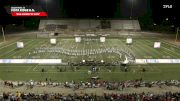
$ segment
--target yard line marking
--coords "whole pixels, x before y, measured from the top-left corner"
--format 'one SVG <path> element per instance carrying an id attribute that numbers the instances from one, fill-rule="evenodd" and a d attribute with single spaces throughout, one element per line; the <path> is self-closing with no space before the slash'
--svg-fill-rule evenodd
<path id="1" fill-rule="evenodd" d="M 172 54 L 173 53 L 177 55 L 180 56 L 180 54 L 178 54 L 172 50 L 169 49 L 162 45 L 161 47 L 171 52 L 172 52 L 172 53 L 170 53 L 166 51 L 163 51 L 166 53 L 170 55 L 171 56 L 176 57 Z M 146 41 L 151 42 L 149 40 Z"/>
<path id="2" fill-rule="evenodd" d="M 153 45 L 154 43 L 152 42 L 155 42 L 151 40 L 151 41 L 147 39 L 146 40 L 142 40 L 142 41 L 147 42 L 146 47 L 147 47 L 153 51 L 160 56 L 165 54 L 161 54 L 163 53 L 157 51 L 157 50 L 154 49 Z M 149 46 L 150 45 L 151 45 L 153 46 Z"/>
<path id="3" fill-rule="evenodd" d="M 165 47 L 161 47 L 163 48 L 179 56 L 180 56 L 180 54 L 178 54 L 172 50 L 169 49 Z"/>
<path id="4" fill-rule="evenodd" d="M 24 72 L 27 73 L 28 73 L 28 72 L 32 67 L 31 66 Z"/>
<path id="5" fill-rule="evenodd" d="M 161 39 L 163 43 L 167 44 L 168 45 L 172 46 L 179 49 L 180 47 L 179 47 L 176 45 L 172 43 L 165 41 L 167 40 Z"/>
<path id="6" fill-rule="evenodd" d="M 168 52 L 163 50 L 163 52 L 171 56 L 172 57 L 174 57 L 174 55 Z M 164 56 L 165 55 L 160 52 L 158 53 L 162 55 L 160 56 Z M 147 42 L 152 43 L 152 42 L 148 40 L 144 40 Z M 162 45 L 162 47 L 163 47 L 163 46 Z"/>
<path id="7" fill-rule="evenodd" d="M 15 42 L 13 43 L 12 43 L 0 48 L 0 50 L 6 47 L 10 46 L 14 44 L 16 44 L 16 42 Z M 20 40 L 16 40 L 18 41 L 22 41 L 22 39 Z"/>
<path id="8" fill-rule="evenodd" d="M 33 71 L 39 71 L 35 69 L 38 67 L 38 63 L 33 69 Z"/>
<path id="9" fill-rule="evenodd" d="M 146 55 L 147 57 L 147 53 L 149 57 L 149 55 L 153 56 L 152 55 L 148 53 L 150 52 L 146 52 L 148 51 L 142 47 L 141 42 L 136 41 L 135 47 L 133 44 L 134 49 L 135 48 L 138 48 L 136 49 L 139 53 L 143 53 L 142 54 L 142 57 L 146 58 L 144 56 Z M 144 44 L 143 46 L 145 46 Z M 142 51 L 143 51 L 144 52 L 142 52 Z"/>
<path id="10" fill-rule="evenodd" d="M 31 40 L 26 43 L 23 45 L 26 45 L 35 40 Z M 15 52 L 14 52 L 11 54 L 7 56 L 12 56 L 17 53 Z M 8 52 L 7 54 L 11 53 L 12 52 Z M 17 49 L 16 47 L 14 50 Z"/>
<path id="11" fill-rule="evenodd" d="M 15 48 L 11 50 L 4 54 L 0 55 L 0 57 L 10 53 L 18 48 Z M 30 41 L 28 41 L 25 45 L 29 44 L 30 42 L 34 40 L 30 40 Z M 8 56 L 13 56 L 11 55 L 16 53 L 15 52 L 11 54 Z"/>
<path id="12" fill-rule="evenodd" d="M 66 46 L 67 44 L 72 45 L 68 43 L 69 41 L 67 38 L 64 42 L 64 43 L 61 47 L 64 49 L 68 49 Z M 66 54 L 62 54 L 64 59 L 65 56 L 66 58 Z M 69 59 L 68 57 L 66 62 L 69 62 L 70 60 L 69 61 L 70 57 Z M 71 41 L 70 39 L 70 43 L 73 43 Z"/>

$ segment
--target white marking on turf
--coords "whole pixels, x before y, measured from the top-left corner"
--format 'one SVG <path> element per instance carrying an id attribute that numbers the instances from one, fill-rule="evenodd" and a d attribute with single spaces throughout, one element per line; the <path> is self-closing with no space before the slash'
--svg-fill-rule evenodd
<path id="1" fill-rule="evenodd" d="M 10 46 L 14 44 L 16 44 L 16 42 L 12 43 L 0 48 L 1 49 L 5 48 L 6 47 Z M 21 41 L 23 40 L 19 40 L 17 41 Z"/>
<path id="2" fill-rule="evenodd" d="M 161 39 L 163 42 L 164 43 L 174 47 L 179 48 L 177 45 L 170 43 L 165 40 Z"/>
<path id="3" fill-rule="evenodd" d="M 180 54 L 178 54 L 172 50 L 165 47 L 161 47 L 163 48 L 179 56 L 180 56 Z M 171 55 L 172 55 L 172 54 L 171 53 Z M 173 56 L 174 56 L 174 55 L 173 54 Z"/>
<path id="4" fill-rule="evenodd" d="M 18 48 L 15 48 L 11 50 L 6 53 L 7 54 L 8 54 L 17 49 Z M 26 45 L 35 40 L 31 40 L 26 43 L 24 44 Z M 7 56 L 13 56 L 11 55 L 15 54 L 15 52 L 9 55 Z M 6 54 L 2 54 L 0 57 L 4 55 Z"/>
<path id="5" fill-rule="evenodd" d="M 169 54 L 169 55 L 174 57 L 174 55 L 172 54 L 173 52 L 174 54 L 178 55 L 180 54 L 178 54 L 172 50 L 169 49 L 162 45 L 161 48 L 165 48 L 163 49 L 170 51 L 171 53 L 167 52 L 168 51 L 163 51 L 168 54 Z M 148 40 L 146 40 L 149 42 L 152 42 Z M 165 43 L 164 41 L 163 43 Z"/>
<path id="6" fill-rule="evenodd" d="M 31 66 L 24 72 L 27 73 L 28 73 L 28 72 L 32 67 Z"/>
<path id="7" fill-rule="evenodd" d="M 33 71 L 38 71 L 35 69 L 39 66 L 37 64 L 33 69 Z"/>

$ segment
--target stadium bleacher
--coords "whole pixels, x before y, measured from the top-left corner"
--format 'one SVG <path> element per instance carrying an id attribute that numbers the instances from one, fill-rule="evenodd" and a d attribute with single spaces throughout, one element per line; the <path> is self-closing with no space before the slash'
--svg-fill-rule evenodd
<path id="1" fill-rule="evenodd" d="M 66 20 L 41 20 L 39 26 L 39 30 L 47 29 L 51 28 L 53 30 L 55 30 L 54 25 L 61 26 L 66 26 L 66 28 L 71 29 L 104 29 L 121 30 L 130 30 L 137 31 L 141 30 L 139 23 L 139 21 L 137 20 L 98 20 L 86 19 L 82 20 L 72 19 L 68 19 Z M 48 28 L 47 27 L 48 25 Z"/>

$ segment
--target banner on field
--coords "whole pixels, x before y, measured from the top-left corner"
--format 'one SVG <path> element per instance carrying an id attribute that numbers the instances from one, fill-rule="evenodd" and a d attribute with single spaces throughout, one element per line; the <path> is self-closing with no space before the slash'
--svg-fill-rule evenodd
<path id="1" fill-rule="evenodd" d="M 175 64 L 179 64 L 180 63 L 180 59 L 136 59 L 136 64 L 143 64 L 150 63 L 155 64 L 153 63 L 162 64 L 166 63 Z"/>
<path id="2" fill-rule="evenodd" d="M 0 59 L 0 64 L 61 64 L 62 62 L 62 60 L 60 59 Z"/>

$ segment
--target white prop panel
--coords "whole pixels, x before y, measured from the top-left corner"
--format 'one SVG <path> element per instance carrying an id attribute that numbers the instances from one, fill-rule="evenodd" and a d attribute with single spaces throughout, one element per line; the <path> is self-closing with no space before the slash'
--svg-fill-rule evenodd
<path id="1" fill-rule="evenodd" d="M 132 44 L 133 40 L 132 42 L 132 38 L 127 38 L 126 41 L 127 44 Z"/>
<path id="2" fill-rule="evenodd" d="M 81 42 L 81 37 L 75 37 L 75 42 Z"/>
<path id="3" fill-rule="evenodd" d="M 100 37 L 100 42 L 105 42 L 106 38 L 104 37 Z"/>
<path id="4" fill-rule="evenodd" d="M 24 43 L 22 42 L 17 42 L 17 48 L 24 48 Z"/>
<path id="5" fill-rule="evenodd" d="M 160 48 L 161 46 L 161 42 L 155 42 L 154 44 L 154 48 Z"/>
<path id="6" fill-rule="evenodd" d="M 50 43 L 52 44 L 56 44 L 56 39 L 50 39 Z"/>

